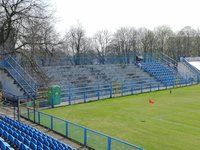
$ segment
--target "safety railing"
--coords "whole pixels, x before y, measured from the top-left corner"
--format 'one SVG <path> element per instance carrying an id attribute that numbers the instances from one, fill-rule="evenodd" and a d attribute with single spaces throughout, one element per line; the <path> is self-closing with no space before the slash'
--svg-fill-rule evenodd
<path id="1" fill-rule="evenodd" d="M 36 85 L 34 81 L 30 75 L 24 71 L 24 69 L 10 56 L 9 56 L 5 59 L 4 60 L 4 70 L 5 68 L 7 72 L 11 75 L 13 79 L 17 80 L 16 81 L 30 97 L 30 98 L 34 98 L 36 93 Z"/>
<path id="2" fill-rule="evenodd" d="M 144 149 L 140 147 L 133 144 L 131 144 L 122 140 L 115 138 L 112 137 L 96 131 L 77 124 L 73 123 L 69 121 L 58 118 L 45 113 L 39 111 L 35 111 L 35 122 L 56 132 L 66 137 L 74 140 L 88 147 L 98 150 L 142 150 Z M 34 110 L 27 107 L 25 112 L 21 112 L 21 116 L 29 120 L 34 121 Z"/>
<path id="3" fill-rule="evenodd" d="M 199 81 L 200 83 L 200 71 L 189 63 L 187 59 L 183 58 L 181 59 L 183 64 L 192 72 L 197 76 L 198 83 Z"/>
<path id="4" fill-rule="evenodd" d="M 170 80 L 166 80 L 167 84 L 165 85 L 159 82 L 155 82 L 155 80 L 138 81 L 134 81 L 120 82 L 121 83 L 116 82 L 112 82 L 105 84 L 97 83 L 99 84 L 90 85 L 83 87 L 78 87 L 70 85 L 62 87 L 61 88 L 61 101 L 62 101 L 61 105 L 68 105 L 79 103 L 84 103 L 90 101 L 98 100 L 108 98 L 130 95 L 148 92 L 166 89 L 178 87 L 191 85 L 197 83 L 194 81 L 190 81 L 174 79 L 172 82 L 170 78 Z M 39 102 L 39 107 L 54 107 L 54 105 L 53 104 L 49 105 L 48 101 L 43 100 Z M 56 105 L 59 106 L 61 106 L 60 105 Z"/>

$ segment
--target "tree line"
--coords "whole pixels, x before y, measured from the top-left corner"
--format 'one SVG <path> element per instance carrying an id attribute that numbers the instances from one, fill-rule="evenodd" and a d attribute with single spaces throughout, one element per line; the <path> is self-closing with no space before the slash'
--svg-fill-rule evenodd
<path id="1" fill-rule="evenodd" d="M 91 38 L 86 35 L 86 30 L 80 24 L 72 26 L 66 33 L 64 37 L 60 36 L 55 29 L 53 12 L 48 4 L 48 1 L 40 0 L 0 0 L 0 50 L 1 54 L 14 54 L 19 53 L 23 59 L 25 58 L 30 60 L 34 66 L 34 58 L 41 57 L 50 61 L 55 57 L 58 58 L 65 56 L 71 58 L 71 63 L 77 65 L 81 64 L 81 58 L 85 58 L 89 61 L 91 57 L 97 59 L 99 64 L 104 64 L 107 57 L 122 57 L 125 63 L 129 63 L 131 54 L 142 54 L 148 52 L 161 52 L 166 54 L 175 59 L 177 59 L 181 56 L 200 56 L 200 29 L 194 29 L 190 26 L 186 26 L 176 32 L 171 29 L 170 27 L 165 25 L 157 27 L 152 30 L 146 28 L 122 27 L 118 29 L 113 33 L 107 30 L 101 30 L 96 32 Z"/>

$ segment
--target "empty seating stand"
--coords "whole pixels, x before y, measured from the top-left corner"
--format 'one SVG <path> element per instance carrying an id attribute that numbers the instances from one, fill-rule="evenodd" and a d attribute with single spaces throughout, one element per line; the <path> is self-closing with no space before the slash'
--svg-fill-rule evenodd
<path id="1" fill-rule="evenodd" d="M 130 94 L 131 90 L 135 92 L 142 89 L 147 89 L 157 87 L 160 83 L 153 77 L 152 77 L 142 69 L 133 64 L 126 65 L 122 64 L 112 64 L 108 65 L 88 65 L 66 66 L 57 66 L 52 67 L 50 66 L 42 68 L 52 80 L 52 84 L 57 84 L 61 86 L 61 98 L 63 102 L 66 101 L 85 100 L 92 100 L 99 99 L 99 97 L 105 98 L 110 96 L 111 90 L 111 86 L 113 86 L 113 89 L 118 89 L 114 91 L 117 93 L 122 92 Z"/>
<path id="2" fill-rule="evenodd" d="M 13 148 L 16 148 L 22 150 L 30 150 L 28 149 L 37 150 L 76 150 L 70 146 L 59 141 L 36 129 L 30 126 L 12 119 L 5 116 L 0 116 L 0 150 L 13 150 Z"/>
<path id="3" fill-rule="evenodd" d="M 141 65 L 144 70 L 153 76 L 161 82 L 166 86 L 171 86 L 177 84 L 186 84 L 186 80 L 185 80 L 179 75 L 177 71 L 162 64 L 158 62 L 142 62 Z"/>

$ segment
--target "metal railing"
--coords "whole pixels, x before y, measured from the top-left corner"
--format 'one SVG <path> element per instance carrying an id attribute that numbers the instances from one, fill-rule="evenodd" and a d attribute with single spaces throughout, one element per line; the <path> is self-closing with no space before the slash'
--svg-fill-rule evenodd
<path id="1" fill-rule="evenodd" d="M 25 71 L 11 56 L 8 56 L 8 57 L 4 59 L 3 64 L 5 70 L 6 68 L 6 70 L 12 77 L 23 89 L 26 93 L 27 94 L 31 97 L 29 98 L 34 98 L 36 94 L 36 85 L 32 77 L 27 73 Z"/>
<path id="2" fill-rule="evenodd" d="M 70 85 L 64 87 L 62 88 L 61 86 L 61 103 L 54 106 L 55 105 L 51 103 L 52 99 L 46 100 L 48 99 L 38 99 L 38 108 L 49 107 L 55 107 L 80 103 L 85 103 L 91 101 L 99 100 L 109 98 L 117 97 L 121 96 L 130 95 L 148 92 L 166 89 L 179 87 L 192 85 L 198 83 L 194 81 L 189 81 L 182 82 L 181 80 L 175 79 L 174 78 L 173 82 L 168 82 L 170 83 L 165 85 L 159 82 L 155 82 L 150 80 L 149 81 L 141 82 L 137 81 L 127 82 L 122 82 L 118 83 L 116 82 L 112 82 L 105 84 L 101 84 L 101 83 L 93 85 L 82 87 L 78 87 Z M 46 92 L 46 98 L 48 97 Z"/>
<path id="3" fill-rule="evenodd" d="M 183 58 L 182 60 L 185 64 L 187 67 L 188 68 L 193 72 L 197 74 L 200 74 L 200 71 L 189 63 L 187 60 L 188 59 Z"/>
<path id="4" fill-rule="evenodd" d="M 98 150 L 142 150 L 144 149 L 140 147 L 133 144 L 131 144 L 122 140 L 115 138 L 85 127 L 71 122 L 66 120 L 61 119 L 39 111 L 35 111 L 36 118 L 35 122 L 56 132 L 66 137 L 67 138 L 75 140 L 75 141 L 84 145 L 91 148 Z M 21 116 L 29 120 L 34 121 L 33 109 L 27 108 L 26 107 L 26 112 L 21 112 Z"/>
<path id="5" fill-rule="evenodd" d="M 200 71 L 189 63 L 187 59 L 183 58 L 182 61 L 182 62 L 190 71 L 194 73 L 197 77 L 198 82 L 200 82 Z"/>

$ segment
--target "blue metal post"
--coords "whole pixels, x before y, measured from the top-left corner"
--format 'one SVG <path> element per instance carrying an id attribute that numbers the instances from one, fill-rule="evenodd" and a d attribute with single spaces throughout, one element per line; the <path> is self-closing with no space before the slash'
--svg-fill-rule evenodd
<path id="1" fill-rule="evenodd" d="M 86 103 L 86 92 L 84 90 L 84 103 Z"/>
<path id="2" fill-rule="evenodd" d="M 67 120 L 66 122 L 66 137 L 68 137 L 68 132 L 69 134 L 68 129 L 69 129 L 68 124 L 69 124 Z"/>
<path id="3" fill-rule="evenodd" d="M 69 105 L 71 105 L 71 87 L 69 85 Z"/>
<path id="4" fill-rule="evenodd" d="M 51 130 L 53 130 L 53 116 L 51 116 Z"/>
<path id="5" fill-rule="evenodd" d="M 111 150 L 111 137 L 108 137 L 107 144 L 107 150 Z"/>
<path id="6" fill-rule="evenodd" d="M 38 110 L 38 122 L 40 125 L 40 112 Z"/>
<path id="7" fill-rule="evenodd" d="M 150 83 L 150 93 L 152 90 L 152 85 L 151 84 L 153 83 Z"/>
<path id="8" fill-rule="evenodd" d="M 110 98 L 112 98 L 112 92 L 113 94 L 112 85 L 112 81 L 110 84 Z"/>
<path id="9" fill-rule="evenodd" d="M 33 96 L 34 104 L 34 122 L 36 122 L 36 113 L 35 115 L 36 107 L 36 95 L 37 97 L 36 88 L 37 90 L 36 84 L 34 85 L 35 91 L 35 95 Z"/>
<path id="10" fill-rule="evenodd" d="M 87 143 L 87 130 L 88 129 L 84 128 L 84 144 L 86 147 Z"/>
<path id="11" fill-rule="evenodd" d="M 121 88 L 121 96 L 123 96 L 123 83 L 122 81 Z"/>
<path id="12" fill-rule="evenodd" d="M 133 95 L 133 87 L 131 87 L 131 95 Z"/>
<path id="13" fill-rule="evenodd" d="M 51 102 L 51 107 L 54 108 L 54 92 L 51 88 L 52 97 Z"/>
<path id="14" fill-rule="evenodd" d="M 97 90 L 98 101 L 100 98 L 100 85 L 98 81 L 98 92 Z"/>
<path id="15" fill-rule="evenodd" d="M 30 115 L 29 108 L 27 108 L 28 116 L 29 121 L 30 119 Z"/>
<path id="16" fill-rule="evenodd" d="M 34 117 L 34 123 L 36 120 L 36 116 L 35 109 L 36 111 L 35 106 L 35 102 L 36 104 L 35 100 L 36 101 L 34 97 L 34 103 L 33 101 L 34 105 L 34 111 L 33 109 Z"/>
<path id="17" fill-rule="evenodd" d="M 131 86 L 131 93 L 133 96 L 134 85 L 134 81 Z"/>

